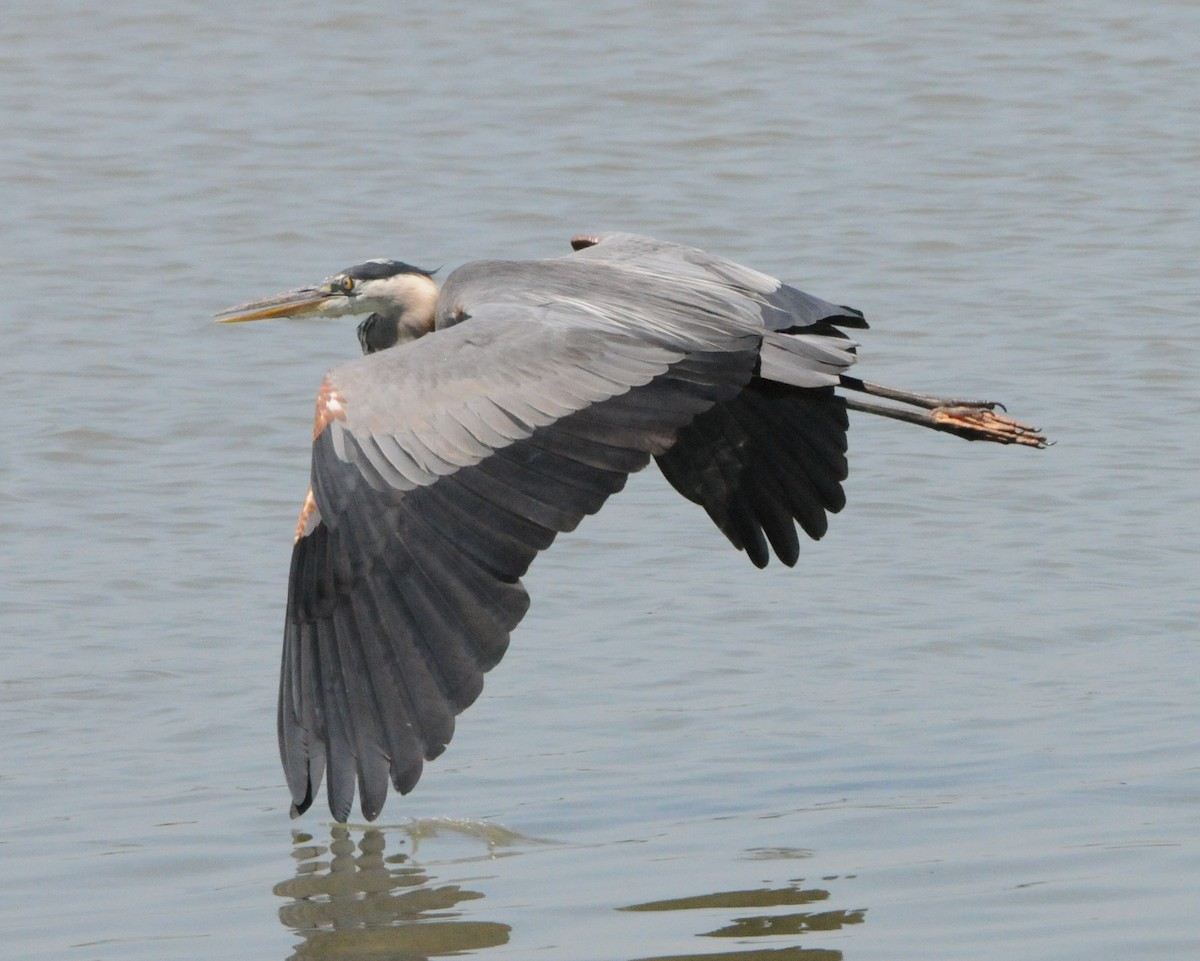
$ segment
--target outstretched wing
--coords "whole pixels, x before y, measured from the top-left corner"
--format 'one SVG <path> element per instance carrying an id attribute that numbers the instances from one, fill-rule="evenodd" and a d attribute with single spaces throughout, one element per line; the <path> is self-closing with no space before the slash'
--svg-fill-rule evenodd
<path id="1" fill-rule="evenodd" d="M 676 445 L 656 459 L 667 480 L 685 497 L 702 506 L 719 529 L 760 568 L 767 564 L 771 547 L 784 563 L 792 566 L 799 556 L 796 525 L 816 540 L 827 530 L 827 513 L 837 513 L 846 503 L 841 483 L 847 476 L 846 402 L 832 391 L 840 376 L 855 360 L 854 345 L 839 328 L 867 328 L 867 323 L 859 310 L 826 302 L 763 273 L 701 250 L 624 232 L 575 237 L 572 242 L 577 257 L 654 279 L 698 287 L 714 286 L 755 309 L 764 333 L 759 369 L 745 391 L 703 413 L 679 431 Z"/>
<path id="2" fill-rule="evenodd" d="M 745 551 L 756 567 L 766 567 L 772 547 L 781 561 L 791 567 L 800 557 L 796 524 L 811 538 L 820 539 L 828 528 L 827 513 L 838 513 L 846 504 L 842 483 L 849 472 L 846 458 L 848 421 L 845 401 L 829 387 L 801 389 L 756 378 L 738 396 L 714 406 L 680 429 L 675 446 L 655 458 L 666 479 L 685 497 L 700 505 L 735 547 Z"/>
<path id="3" fill-rule="evenodd" d="M 479 696 L 483 674 L 498 662 L 529 601 L 519 579 L 539 551 L 622 488 L 628 475 L 671 447 L 680 428 L 714 404 L 733 398 L 752 377 L 761 338 L 750 329 L 705 329 L 702 342 L 691 341 L 681 328 L 641 335 L 607 323 L 586 307 L 552 299 L 540 305 L 468 304 L 471 321 L 339 367 L 328 376 L 319 395 L 313 450 L 312 493 L 294 549 L 289 585 L 278 719 L 280 750 L 297 814 L 312 804 L 327 765 L 330 809 L 339 821 L 348 817 L 357 783 L 363 815 L 372 820 L 383 806 L 389 780 L 402 793 L 416 785 L 424 761 L 438 756 L 452 737 L 455 716 Z"/>

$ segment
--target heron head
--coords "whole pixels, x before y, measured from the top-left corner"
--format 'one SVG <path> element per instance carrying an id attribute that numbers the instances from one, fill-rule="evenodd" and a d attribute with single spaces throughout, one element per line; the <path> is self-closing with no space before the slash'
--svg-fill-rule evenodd
<path id="1" fill-rule="evenodd" d="M 318 286 L 301 288 L 226 309 L 215 315 L 218 322 L 233 323 L 281 317 L 286 318 L 313 316 L 335 317 L 361 315 L 372 315 L 395 332 L 393 342 L 401 342 L 419 337 L 433 328 L 438 289 L 431 272 L 397 260 L 377 259 L 350 267 L 328 278 Z"/>

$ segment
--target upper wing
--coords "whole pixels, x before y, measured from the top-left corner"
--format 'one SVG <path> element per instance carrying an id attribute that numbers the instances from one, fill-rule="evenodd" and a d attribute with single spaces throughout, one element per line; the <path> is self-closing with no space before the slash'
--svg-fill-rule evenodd
<path id="1" fill-rule="evenodd" d="M 835 305 L 784 283 L 769 275 L 700 249 L 630 233 L 612 232 L 573 238 L 571 243 L 576 252 L 572 257 L 617 265 L 632 265 L 649 274 L 667 275 L 695 283 L 717 283 L 759 302 L 765 329 L 779 331 L 804 327 L 829 327 L 864 328 L 868 326 L 861 312 L 851 307 Z"/>
<path id="2" fill-rule="evenodd" d="M 472 304 L 472 321 L 338 367 L 327 377 L 318 400 L 311 487 L 316 508 L 306 510 L 292 558 L 279 705 L 280 750 L 297 813 L 311 805 L 327 763 L 330 809 L 340 821 L 348 817 L 357 781 L 364 816 L 372 820 L 382 808 L 389 780 L 403 793 L 414 787 L 425 759 L 436 758 L 453 735 L 454 717 L 478 697 L 484 673 L 499 661 L 529 602 L 519 580 L 535 555 L 624 485 L 627 475 L 670 447 L 678 430 L 701 412 L 736 395 L 753 374 L 760 338 L 744 330 L 706 332 L 700 344 L 677 332 L 640 335 L 600 323 L 585 307 L 557 302 L 539 306 Z"/>
<path id="3" fill-rule="evenodd" d="M 670 277 L 687 285 L 714 286 L 756 307 L 765 334 L 757 374 L 745 391 L 703 413 L 679 431 L 673 448 L 656 458 L 666 478 L 682 495 L 701 505 L 736 547 L 745 551 L 758 567 L 766 566 L 769 556 L 768 542 L 785 564 L 794 564 L 800 551 L 793 520 L 811 537 L 820 538 L 827 529 L 826 512 L 837 512 L 846 504 L 841 482 L 847 477 L 845 401 L 832 392 L 841 375 L 855 360 L 854 345 L 839 328 L 866 328 L 861 312 L 826 302 L 765 274 L 698 249 L 622 232 L 574 238 L 572 259 L 588 259 L 655 278 Z"/>

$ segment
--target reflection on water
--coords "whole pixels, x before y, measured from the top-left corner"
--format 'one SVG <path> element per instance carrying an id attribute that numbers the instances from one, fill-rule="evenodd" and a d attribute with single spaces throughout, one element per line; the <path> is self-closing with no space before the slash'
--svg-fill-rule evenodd
<path id="1" fill-rule="evenodd" d="M 780 949 L 763 948 L 742 951 L 663 956 L 640 959 L 638 961 L 842 961 L 843 957 L 842 951 L 816 948 L 789 947 Z"/>
<path id="2" fill-rule="evenodd" d="M 303 939 L 290 957 L 296 961 L 319 959 L 423 959 L 459 955 L 509 944 L 512 926 L 497 921 L 477 920 L 485 893 L 439 882 L 435 871 L 417 862 L 420 843 L 438 838 L 438 856 L 430 861 L 432 867 L 493 860 L 545 843 L 484 822 L 433 819 L 364 830 L 356 843 L 357 830 L 334 824 L 328 844 L 317 843 L 309 833 L 293 832 L 296 876 L 276 885 L 273 893 L 289 900 L 278 912 L 282 923 Z M 786 884 L 715 892 L 620 906 L 618 912 L 645 915 L 696 912 L 687 925 L 701 938 L 736 939 L 738 951 L 699 951 L 640 960 L 650 961 L 841 961 L 842 951 L 793 943 L 779 947 L 779 939 L 809 939 L 865 921 L 864 909 L 809 909 L 830 900 L 829 889 L 804 886 L 799 878 Z M 752 848 L 745 853 L 752 860 L 775 860 L 809 856 L 809 851 L 793 848 Z M 466 844 L 460 856 L 446 857 L 445 847 Z M 408 853 L 385 853 L 390 834 L 393 848 L 406 846 Z"/>
<path id="3" fill-rule="evenodd" d="M 736 911 L 805 905 L 828 900 L 831 892 L 822 888 L 802 888 L 796 885 L 781 888 L 726 891 L 625 906 L 621 911 L 664 912 L 688 910 L 717 911 L 727 910 Z M 863 923 L 865 911 L 861 910 L 839 910 L 768 913 L 732 917 L 728 923 L 714 930 L 700 932 L 703 937 L 747 939 L 774 936 L 794 937 L 799 935 L 838 930 L 847 925 Z M 772 946 L 754 947 L 739 951 L 715 953 L 708 952 L 643 959 L 642 961 L 763 961 L 840 961 L 843 957 L 842 951 L 794 945 L 782 948 Z"/>
<path id="4" fill-rule="evenodd" d="M 404 853 L 385 855 L 386 835 L 382 829 L 366 830 L 357 845 L 346 827 L 333 826 L 329 845 L 314 844 L 312 836 L 294 831 L 297 876 L 276 885 L 273 892 L 290 900 L 280 910 L 280 921 L 304 939 L 291 957 L 295 959 L 412 959 L 442 957 L 507 943 L 510 926 L 494 922 L 463 920 L 457 906 L 485 896 L 453 884 L 441 885 Z M 409 834 L 415 839 L 428 836 L 437 829 L 424 824 Z"/>

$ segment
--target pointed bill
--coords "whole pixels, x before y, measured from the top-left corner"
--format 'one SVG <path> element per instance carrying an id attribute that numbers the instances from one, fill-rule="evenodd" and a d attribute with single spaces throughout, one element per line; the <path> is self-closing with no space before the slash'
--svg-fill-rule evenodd
<path id="1" fill-rule="evenodd" d="M 330 292 L 317 288 L 302 288 L 259 300 L 246 303 L 222 310 L 214 316 L 218 323 L 236 323 L 282 317 L 295 317 L 315 312 L 330 296 Z"/>

